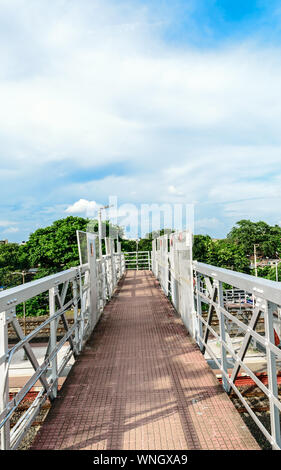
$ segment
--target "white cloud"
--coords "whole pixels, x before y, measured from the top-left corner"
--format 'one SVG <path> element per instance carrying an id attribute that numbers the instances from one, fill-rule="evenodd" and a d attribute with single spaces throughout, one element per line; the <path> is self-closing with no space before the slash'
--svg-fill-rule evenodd
<path id="1" fill-rule="evenodd" d="M 178 196 L 182 196 L 185 194 L 173 185 L 169 185 L 168 188 L 168 192 L 173 195 Z"/>
<path id="2" fill-rule="evenodd" d="M 121 162 L 131 168 L 129 175 L 106 174 L 98 178 L 91 174 L 86 181 L 63 179 L 61 186 L 41 190 L 33 196 L 49 208 L 58 207 L 63 215 L 66 201 L 73 202 L 66 208 L 66 213 L 89 215 L 99 208 L 95 200 L 107 202 L 109 194 L 117 195 L 124 202 L 176 202 L 180 199 L 188 203 L 197 201 L 201 220 L 215 220 L 245 216 L 279 218 L 280 198 L 281 112 L 280 88 L 281 76 L 280 47 L 256 46 L 254 41 L 203 50 L 183 46 L 176 48 L 161 39 L 161 25 L 165 18 L 155 18 L 150 8 L 142 8 L 134 3 L 101 0 L 78 2 L 16 0 L 12 2 L 1 0 L 0 7 L 5 23 L 1 29 L 0 56 L 2 66 L 0 73 L 0 130 L 1 154 L 5 164 L 2 188 L 4 198 L 9 192 L 14 177 L 21 181 L 16 198 L 23 200 L 33 190 L 34 182 L 53 178 L 44 171 L 47 164 L 55 175 L 57 164 L 65 165 L 66 174 L 72 168 L 93 168 Z M 211 215 L 205 207 L 206 202 L 213 204 Z M 261 197 L 262 203 L 246 202 Z M 269 211 L 267 197 L 274 201 Z"/>
<path id="3" fill-rule="evenodd" d="M 212 218 L 206 218 L 195 221 L 195 229 L 199 228 L 200 229 L 204 228 L 207 229 L 211 229 L 216 228 L 216 227 L 221 225 L 221 221 L 218 219 L 214 217 Z"/>
<path id="4" fill-rule="evenodd" d="M 11 221 L 7 220 L 0 220 L 0 227 L 8 227 L 12 225 L 16 225 L 18 222 Z"/>
<path id="5" fill-rule="evenodd" d="M 19 228 L 17 227 L 11 226 L 13 227 L 9 227 L 2 232 L 3 233 L 7 233 L 11 234 L 19 232 Z"/>
<path id="6" fill-rule="evenodd" d="M 96 214 L 100 205 L 98 204 L 94 201 L 89 201 L 85 199 L 81 199 L 70 206 L 64 211 L 70 214 L 83 214 L 88 216 L 92 216 Z"/>

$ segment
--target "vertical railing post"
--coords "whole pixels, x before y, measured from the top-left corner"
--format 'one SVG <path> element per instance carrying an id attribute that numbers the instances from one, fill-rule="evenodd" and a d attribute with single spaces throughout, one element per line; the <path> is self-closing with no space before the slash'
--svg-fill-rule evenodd
<path id="1" fill-rule="evenodd" d="M 8 372 L 8 363 L 7 359 L 0 364 L 0 413 L 5 410 L 9 400 L 9 381 L 7 376 Z M 8 328 L 7 317 L 6 312 L 0 312 L 0 357 L 7 355 L 8 351 Z M 5 424 L 1 427 L 1 450 L 10 450 L 10 420 L 7 420 Z"/>
<path id="2" fill-rule="evenodd" d="M 117 241 L 117 249 L 118 257 L 119 273 L 118 279 L 119 281 L 122 275 L 122 267 L 121 250 L 121 242 Z"/>
<path id="3" fill-rule="evenodd" d="M 226 343 L 226 333 L 225 320 L 225 316 L 222 310 L 224 306 L 223 291 L 223 283 L 220 281 L 215 281 L 217 285 L 218 293 L 218 301 L 217 314 L 219 319 L 219 323 L 221 343 L 221 365 L 222 375 L 222 382 L 224 390 L 228 393 L 230 386 L 226 377 L 225 374 L 228 374 L 227 365 L 227 353 L 226 348 L 222 342 Z"/>
<path id="4" fill-rule="evenodd" d="M 58 372 L 57 355 L 55 355 L 51 362 L 50 367 L 51 365 L 51 371 L 50 376 L 52 385 L 52 394 L 53 398 L 56 398 L 57 394 L 58 383 L 57 376 Z M 50 323 L 50 350 L 49 354 L 51 354 L 56 346 L 57 338 L 57 320 L 55 317 Z M 49 289 L 49 314 L 51 319 L 55 313 L 55 301 L 56 291 L 57 287 L 52 287 L 54 288 Z"/>
<path id="5" fill-rule="evenodd" d="M 111 240 L 111 251 L 112 269 L 113 287 L 113 291 L 116 286 L 117 282 L 116 269 L 116 260 L 115 247 L 115 243 L 113 239 L 109 239 Z"/>
<path id="6" fill-rule="evenodd" d="M 121 260 L 122 266 L 122 276 L 126 270 L 126 264 L 125 257 L 124 253 L 121 254 L 121 258 L 122 262 Z"/>
<path id="7" fill-rule="evenodd" d="M 83 344 L 84 333 L 85 327 L 85 320 L 86 300 L 87 294 L 83 292 L 83 285 L 81 273 L 80 272 L 79 281 L 79 286 L 80 306 L 80 315 L 79 336 L 79 346 L 82 350 Z M 84 285 L 90 281 L 88 281 L 89 277 L 89 272 L 87 271 L 84 276 Z"/>
<path id="8" fill-rule="evenodd" d="M 276 362 L 276 356 L 266 344 L 267 367 L 268 379 L 268 386 L 270 394 L 269 398 L 270 410 L 271 434 L 279 449 L 281 446 L 280 423 L 280 412 L 278 408 L 273 401 L 271 397 L 274 396 L 277 400 L 279 399 L 278 394 L 277 371 Z M 274 324 L 273 322 L 274 318 L 273 314 L 274 310 L 274 305 L 270 302 L 266 302 L 266 306 L 264 313 L 265 331 L 265 335 L 267 343 L 275 344 L 274 331 Z"/>
<path id="9" fill-rule="evenodd" d="M 81 335 L 80 334 L 81 322 L 81 318 L 78 317 L 78 286 L 77 281 L 78 280 L 74 279 L 72 285 L 73 283 L 73 288 L 74 318 L 74 323 L 76 324 L 75 333 L 75 344 L 78 352 L 81 352 L 82 348 L 82 343 L 80 340 Z"/>
<path id="10" fill-rule="evenodd" d="M 88 253 L 89 275 L 89 287 L 90 293 L 89 297 L 90 303 L 90 332 L 92 332 L 98 320 L 99 315 L 98 304 L 98 291 L 97 293 L 98 287 L 97 271 L 96 250 L 96 235 L 87 232 L 87 249 Z"/>
<path id="11" fill-rule="evenodd" d="M 197 313 L 196 311 L 197 319 L 197 337 L 196 339 L 198 344 L 201 351 L 203 350 L 202 337 L 203 339 L 203 323 L 201 317 L 202 319 L 202 303 L 201 298 L 199 293 L 200 291 L 200 276 L 197 272 L 196 275 L 196 301 Z"/>
<path id="12" fill-rule="evenodd" d="M 110 239 L 106 237 L 105 239 L 106 253 L 107 258 L 106 259 L 106 265 L 108 284 L 108 293 L 109 299 L 112 295 L 113 289 L 113 278 L 112 273 L 113 275 L 112 266 L 111 247 Z"/>

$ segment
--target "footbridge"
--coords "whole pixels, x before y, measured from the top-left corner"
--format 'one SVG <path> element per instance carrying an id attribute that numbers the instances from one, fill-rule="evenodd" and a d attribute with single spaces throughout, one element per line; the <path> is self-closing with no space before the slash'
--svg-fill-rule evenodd
<path id="1" fill-rule="evenodd" d="M 99 259 L 96 234 L 78 232 L 81 265 L 0 293 L 0 416 L 1 446 L 2 450 L 19 449 L 46 403 L 50 404 L 48 414 L 30 444 L 30 449 L 112 449 L 116 450 L 143 449 L 260 449 L 259 445 L 238 411 L 239 405 L 274 449 L 281 449 L 279 384 L 280 380 L 280 323 L 281 283 L 266 280 L 197 262 L 192 259 L 192 235 L 188 232 L 180 232 L 160 237 L 153 241 L 153 251 L 126 255 L 114 240 L 106 239 L 106 254 Z M 27 333 L 17 312 L 18 306 L 38 296 L 45 300 L 48 317 L 31 331 Z M 26 375 L 21 377 L 16 364 L 20 354 L 24 356 Z M 48 330 L 48 341 L 38 340 L 43 329 Z M 261 403 L 257 409 L 256 396 Z M 11 340 L 11 329 L 16 339 Z"/>

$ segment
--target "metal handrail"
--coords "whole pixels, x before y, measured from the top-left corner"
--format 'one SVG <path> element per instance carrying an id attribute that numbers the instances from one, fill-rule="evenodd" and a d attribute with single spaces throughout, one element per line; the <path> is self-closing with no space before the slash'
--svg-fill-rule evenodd
<path id="1" fill-rule="evenodd" d="M 281 403 L 279 399 L 277 377 L 278 365 L 277 361 L 281 362 L 281 345 L 276 343 L 278 337 L 275 330 L 280 323 L 281 299 L 281 283 L 198 262 L 192 260 L 192 245 L 185 242 L 186 238 L 173 234 L 173 241 L 170 245 L 170 252 L 164 237 L 160 237 L 161 243 L 157 241 L 153 244 L 152 261 L 152 268 L 154 273 L 159 280 L 162 288 L 182 317 L 183 321 L 198 344 L 203 354 L 207 353 L 221 374 L 223 387 L 228 394 L 233 390 L 261 431 L 269 441 L 274 449 L 281 449 L 281 440 L 280 421 Z M 255 413 L 236 385 L 236 379 L 241 368 L 261 390 L 269 401 L 270 421 L 270 431 L 266 428 L 260 418 Z M 268 384 L 263 383 L 255 373 L 247 359 L 248 348 L 251 342 L 259 344 L 262 349 L 259 353 L 264 361 L 267 370 Z M 240 337 L 234 334 L 235 344 L 230 335 L 229 325 L 233 325 L 240 333 Z M 241 304 L 250 300 L 248 307 L 241 310 Z M 261 325 L 258 332 L 257 325 Z M 180 255 L 186 253 L 185 257 Z"/>
<path id="2" fill-rule="evenodd" d="M 58 387 L 58 380 L 71 358 L 75 359 L 82 350 L 84 345 L 96 324 L 105 304 L 110 298 L 125 269 L 124 256 L 120 253 L 110 253 L 94 261 L 93 265 L 88 263 L 0 292 L 0 421 L 1 449 L 16 449 L 48 397 L 51 401 L 56 398 Z M 27 335 L 22 332 L 16 313 L 16 306 L 44 292 L 49 292 L 49 318 Z M 34 370 L 31 376 L 24 385 L 10 401 L 9 396 L 9 369 L 15 353 L 23 348 Z M 10 421 L 11 417 L 21 402 L 39 379 L 42 388 L 34 402 L 20 417 L 14 427 L 10 430 Z M 48 324 L 50 328 L 50 336 L 44 361 L 39 365 L 30 343 Z M 13 326 L 19 341 L 9 349 L 8 340 L 8 325 Z M 60 318 L 65 328 L 65 333 L 57 344 L 57 328 Z M 74 310 L 73 324 L 69 326 L 65 313 L 72 305 Z M 58 360 L 58 353 L 66 343 L 68 348 L 60 364 Z"/>

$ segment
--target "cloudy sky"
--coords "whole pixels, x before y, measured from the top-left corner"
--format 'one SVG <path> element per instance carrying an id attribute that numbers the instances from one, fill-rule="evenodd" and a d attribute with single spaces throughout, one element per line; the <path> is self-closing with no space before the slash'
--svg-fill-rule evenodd
<path id="1" fill-rule="evenodd" d="M 26 240 L 30 232 L 71 214 L 83 216 L 100 204 L 107 204 L 109 195 L 117 196 L 119 204 L 195 204 L 195 231 L 223 238 L 237 220 L 247 218 L 281 224 L 281 2 L 272 0 L 0 0 L 0 126 L 1 192 L 0 237 L 15 241 Z"/>

